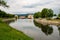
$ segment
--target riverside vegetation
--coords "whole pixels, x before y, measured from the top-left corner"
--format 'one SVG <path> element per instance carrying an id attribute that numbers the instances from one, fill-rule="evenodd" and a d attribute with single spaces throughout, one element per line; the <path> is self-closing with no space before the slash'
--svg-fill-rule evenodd
<path id="1" fill-rule="evenodd" d="M 1 10 L 0 11 L 0 40 L 33 40 L 33 39 L 29 37 L 22 32 L 10 27 L 10 26 L 1 20 L 9 18 L 14 18 L 15 15 L 9 14 L 8 14 L 5 12 Z M 9 8 L 8 7 L 10 6 L 6 5 L 6 3 L 4 0 L 0 0 L 0 6 L 5 7 Z"/>
<path id="2" fill-rule="evenodd" d="M 9 24 L 7 24 L 1 20 L 7 19 L 11 19 L 14 18 L 14 15 L 10 14 L 8 14 L 5 12 L 0 10 L 0 40 L 33 40 L 33 39 L 29 37 L 22 32 L 10 27 Z"/>
<path id="3" fill-rule="evenodd" d="M 54 14 L 53 10 L 52 9 L 44 8 L 43 9 L 41 12 L 36 12 L 33 17 L 35 18 L 33 19 L 38 19 L 39 21 L 37 22 L 42 21 L 44 22 L 42 23 L 53 24 L 59 24 L 60 25 L 59 21 L 60 23 L 60 12 L 58 15 Z M 54 19 L 54 17 L 55 17 L 55 18 Z"/>
<path id="4" fill-rule="evenodd" d="M 9 25 L 1 21 L 3 19 L 0 19 L 0 40 L 31 40 L 33 39 L 27 36 L 22 32 L 10 27 Z"/>
<path id="5" fill-rule="evenodd" d="M 41 12 L 36 12 L 33 17 L 35 18 L 39 18 L 48 19 L 53 19 L 51 18 L 56 17 L 55 19 L 60 19 L 60 13 L 57 15 L 53 13 L 55 12 L 51 9 L 45 8 L 43 8 Z"/>
<path id="6" fill-rule="evenodd" d="M 33 39 L 27 36 L 22 32 L 10 27 L 9 25 L 3 22 L 2 23 L 2 18 L 13 18 L 15 16 L 10 14 L 5 14 L 7 13 L 1 10 L 0 11 L 0 19 L 1 17 L 0 22 L 0 40 L 33 40 Z M 54 10 L 50 9 L 44 8 L 41 12 L 37 12 L 34 14 L 34 18 L 44 18 L 49 19 L 53 17 L 54 16 L 53 11 Z M 0 0 L 0 6 L 8 7 L 10 6 L 7 6 L 5 2 L 2 0 Z M 59 13 L 56 19 L 60 19 L 60 15 Z M 55 14 L 55 16 L 56 16 L 56 15 Z M 41 28 L 42 28 L 42 27 L 41 26 Z"/>
<path id="7" fill-rule="evenodd" d="M 9 24 L 7 24 L 1 20 L 7 19 L 11 19 L 14 18 L 14 15 L 10 14 L 8 14 L 5 12 L 0 10 L 0 40 L 33 40 L 33 39 L 29 37 L 22 32 L 10 27 Z"/>

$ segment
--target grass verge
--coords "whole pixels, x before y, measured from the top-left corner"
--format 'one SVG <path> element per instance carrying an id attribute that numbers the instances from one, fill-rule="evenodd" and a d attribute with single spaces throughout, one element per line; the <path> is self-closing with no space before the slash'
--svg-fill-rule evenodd
<path id="1" fill-rule="evenodd" d="M 3 19 L 0 19 L 0 40 L 33 40 L 33 39 L 29 37 L 22 32 L 10 27 L 9 25 L 1 21 Z"/>

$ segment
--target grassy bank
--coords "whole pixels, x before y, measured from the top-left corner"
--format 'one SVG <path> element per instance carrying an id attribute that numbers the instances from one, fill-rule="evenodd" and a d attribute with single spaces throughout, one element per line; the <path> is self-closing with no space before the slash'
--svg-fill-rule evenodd
<path id="1" fill-rule="evenodd" d="M 0 19 L 0 40 L 31 40 L 33 39 L 27 36 L 22 32 L 14 29 L 12 28 L 7 24 L 1 21 L 3 19 Z"/>

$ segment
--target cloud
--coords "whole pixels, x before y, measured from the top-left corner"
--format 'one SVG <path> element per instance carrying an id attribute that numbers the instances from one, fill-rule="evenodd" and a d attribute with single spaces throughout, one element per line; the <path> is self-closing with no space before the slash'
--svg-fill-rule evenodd
<path id="1" fill-rule="evenodd" d="M 22 6 L 25 8 L 34 8 L 38 6 L 42 6 L 47 5 L 53 2 L 54 1 L 47 1 L 49 2 L 39 3 L 41 2 L 29 5 Z"/>
<path id="2" fill-rule="evenodd" d="M 18 13 L 16 12 L 21 13 L 32 13 L 40 11 L 44 8 L 50 8 L 54 10 L 55 8 L 59 9 L 60 7 L 60 0 L 6 0 L 7 4 L 11 7 L 9 8 L 4 8 L 0 6 L 0 10 L 1 9 L 9 13 L 16 13 L 14 12 Z M 58 10 L 57 9 L 57 11 L 58 11 Z"/>

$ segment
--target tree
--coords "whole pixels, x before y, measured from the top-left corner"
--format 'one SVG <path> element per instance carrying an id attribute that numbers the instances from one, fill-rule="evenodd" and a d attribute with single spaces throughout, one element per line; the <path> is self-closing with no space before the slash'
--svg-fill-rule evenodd
<path id="1" fill-rule="evenodd" d="M 53 17 L 53 10 L 51 9 L 48 10 L 48 15 L 46 16 L 50 17 Z"/>
<path id="2" fill-rule="evenodd" d="M 51 9 L 44 8 L 41 13 L 41 18 L 48 18 L 53 17 L 53 10 Z"/>
<path id="3" fill-rule="evenodd" d="M 34 18 L 40 18 L 38 17 L 43 18 L 49 18 L 53 17 L 53 10 L 51 9 L 44 8 L 41 12 L 37 12 L 34 14 Z"/>
<path id="4" fill-rule="evenodd" d="M 60 13 L 59 12 L 58 17 L 60 17 Z"/>
<path id="5" fill-rule="evenodd" d="M 8 14 L 5 12 L 1 10 L 0 11 L 0 17 L 3 18 L 11 18 L 15 16 L 11 14 Z M 6 6 L 6 2 L 4 0 L 0 0 L 0 6 L 9 7 L 7 4 Z"/>
<path id="6" fill-rule="evenodd" d="M 40 16 L 40 12 L 36 12 L 34 15 L 34 18 L 39 18 Z"/>
<path id="7" fill-rule="evenodd" d="M 47 13 L 48 9 L 46 8 L 44 8 L 41 12 L 41 18 L 43 18 L 47 17 Z"/>
<path id="8" fill-rule="evenodd" d="M 11 18 L 15 16 L 11 14 L 7 14 L 6 12 L 0 10 L 0 18 Z"/>
<path id="9" fill-rule="evenodd" d="M 0 6 L 9 7 L 4 0 L 0 0 Z"/>

